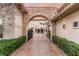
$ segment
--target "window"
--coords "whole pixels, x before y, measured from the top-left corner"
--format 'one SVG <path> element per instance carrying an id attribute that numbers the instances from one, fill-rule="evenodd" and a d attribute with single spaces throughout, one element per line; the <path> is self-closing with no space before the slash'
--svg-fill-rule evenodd
<path id="1" fill-rule="evenodd" d="M 0 38 L 3 38 L 3 21 L 4 20 L 0 19 Z"/>
<path id="2" fill-rule="evenodd" d="M 78 21 L 77 21 L 73 23 L 74 28 L 75 27 L 78 27 Z"/>

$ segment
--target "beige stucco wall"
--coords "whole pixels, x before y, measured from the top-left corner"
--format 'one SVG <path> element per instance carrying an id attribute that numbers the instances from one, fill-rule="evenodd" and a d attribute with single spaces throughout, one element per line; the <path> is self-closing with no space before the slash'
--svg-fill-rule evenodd
<path id="1" fill-rule="evenodd" d="M 79 43 L 79 25 L 78 28 L 74 28 L 73 26 L 73 22 L 76 21 L 78 21 L 79 23 L 79 11 L 77 11 L 71 14 L 72 15 L 67 16 L 64 18 L 56 22 L 56 35 L 58 36 L 67 38 L 69 40 L 73 41 L 77 43 Z M 63 28 L 63 24 L 66 24 L 66 28 L 64 30 Z"/>

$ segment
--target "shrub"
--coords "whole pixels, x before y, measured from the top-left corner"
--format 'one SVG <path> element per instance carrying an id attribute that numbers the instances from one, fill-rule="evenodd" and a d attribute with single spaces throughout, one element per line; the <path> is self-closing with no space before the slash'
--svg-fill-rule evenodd
<path id="1" fill-rule="evenodd" d="M 26 38 L 25 36 L 23 36 L 16 38 L 12 39 L 0 40 L 0 55 L 7 56 L 5 55 L 9 55 L 15 50 L 19 47 L 25 42 Z"/>
<path id="2" fill-rule="evenodd" d="M 52 41 L 65 52 L 67 55 L 72 56 L 79 56 L 79 45 L 71 41 L 68 41 L 67 39 L 55 36 L 51 37 L 53 38 Z"/>

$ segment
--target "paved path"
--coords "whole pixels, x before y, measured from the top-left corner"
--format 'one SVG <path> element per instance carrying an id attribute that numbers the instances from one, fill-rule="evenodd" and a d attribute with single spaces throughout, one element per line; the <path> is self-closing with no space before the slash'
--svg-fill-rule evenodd
<path id="1" fill-rule="evenodd" d="M 14 52 L 10 55 L 15 56 L 60 56 L 65 55 L 55 44 L 49 41 L 49 39 L 44 35 L 46 34 L 34 34 L 33 38 L 28 42 L 24 44 Z"/>

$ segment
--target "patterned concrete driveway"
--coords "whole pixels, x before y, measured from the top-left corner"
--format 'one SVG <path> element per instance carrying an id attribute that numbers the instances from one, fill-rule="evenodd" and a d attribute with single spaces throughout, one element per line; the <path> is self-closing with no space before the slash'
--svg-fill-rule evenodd
<path id="1" fill-rule="evenodd" d="M 54 43 L 50 42 L 48 38 L 47 38 L 45 34 L 34 34 L 32 39 L 29 41 L 25 43 L 19 48 L 10 55 L 13 56 L 64 56 L 65 54 L 62 50 L 57 47 Z"/>

